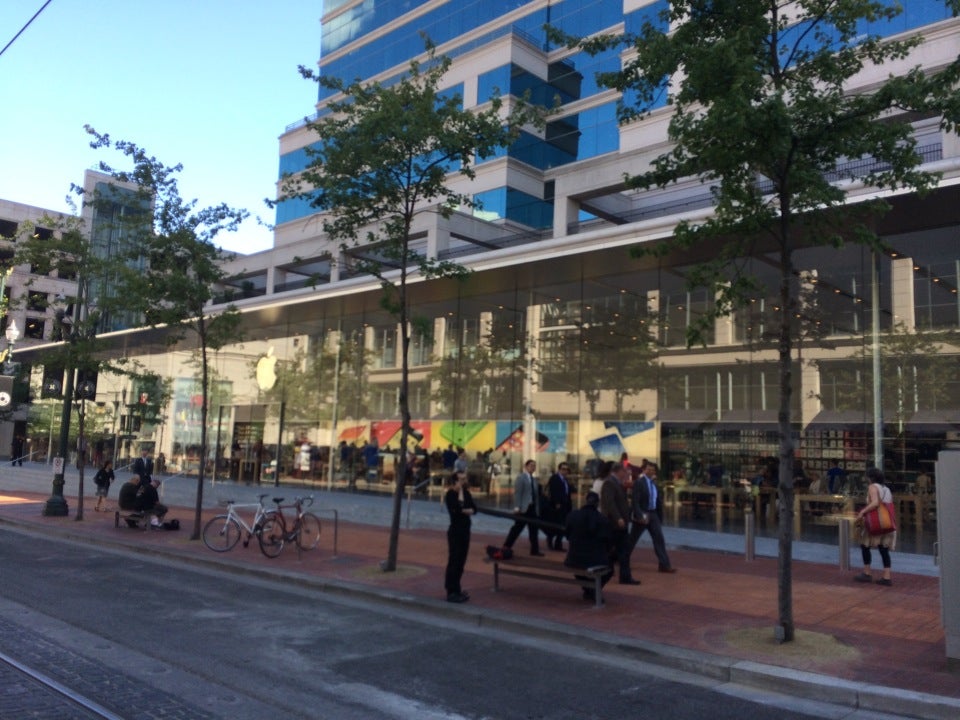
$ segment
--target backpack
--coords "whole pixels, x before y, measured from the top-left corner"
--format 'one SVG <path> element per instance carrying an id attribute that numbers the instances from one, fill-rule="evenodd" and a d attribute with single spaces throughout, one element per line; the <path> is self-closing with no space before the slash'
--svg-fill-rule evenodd
<path id="1" fill-rule="evenodd" d="M 172 531 L 180 529 L 180 524 L 178 519 L 173 519 L 163 522 L 162 525 L 163 529 Z"/>

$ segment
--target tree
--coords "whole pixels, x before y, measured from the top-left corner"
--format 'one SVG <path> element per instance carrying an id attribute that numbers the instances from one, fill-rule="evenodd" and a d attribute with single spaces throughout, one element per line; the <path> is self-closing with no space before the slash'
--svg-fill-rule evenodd
<path id="1" fill-rule="evenodd" d="M 96 304 L 90 302 L 89 287 L 115 272 L 117 257 L 96 253 L 80 218 L 74 215 L 44 216 L 36 223 L 22 223 L 18 231 L 16 252 L 12 261 L 13 266 L 28 265 L 33 276 L 44 277 L 53 274 L 60 278 L 76 280 L 74 295 L 59 295 L 51 304 L 54 311 L 54 325 L 51 340 L 60 343 L 44 352 L 45 367 L 62 368 L 65 372 L 63 386 L 53 394 L 62 397 L 60 426 L 57 456 L 65 461 L 70 447 L 71 410 L 75 400 L 82 404 L 92 398 L 96 391 L 87 384 L 77 388 L 81 378 L 95 378 L 102 372 L 130 373 L 125 358 L 107 358 L 95 334 L 102 314 L 110 312 L 120 300 L 115 297 L 98 298 Z M 44 515 L 66 516 L 69 511 L 63 492 L 65 480 L 62 469 L 54 474 L 52 492 L 44 506 Z M 76 520 L 83 520 L 83 469 L 81 465 Z M 38 227 L 44 228 L 47 232 L 38 232 Z"/>
<path id="2" fill-rule="evenodd" d="M 247 210 L 235 209 L 224 204 L 197 209 L 197 200 L 185 201 L 180 195 L 176 176 L 182 169 L 181 165 L 167 167 L 133 142 L 116 141 L 88 126 L 92 148 L 113 148 L 132 162 L 132 169 L 122 170 L 101 162 L 99 168 L 119 182 L 133 184 L 144 203 L 151 208 L 151 224 L 139 222 L 130 227 L 129 264 L 118 270 L 118 286 L 128 308 L 140 312 L 148 326 L 166 326 L 168 344 L 176 344 L 191 334 L 197 343 L 196 357 L 199 365 L 201 404 L 200 464 L 198 473 L 194 524 L 191 540 L 200 539 L 203 487 L 208 444 L 208 419 L 211 378 L 210 353 L 242 338 L 239 311 L 231 303 L 211 314 L 208 306 L 227 277 L 221 266 L 227 256 L 212 242 L 220 233 L 235 230 L 248 215 Z M 141 258 L 147 260 L 140 268 L 132 265 Z"/>
<path id="3" fill-rule="evenodd" d="M 352 270 L 378 278 L 382 289 L 381 305 L 397 319 L 401 333 L 401 375 L 399 397 L 401 424 L 401 452 L 405 452 L 412 432 L 409 399 L 409 348 L 412 325 L 417 324 L 426 332 L 426 324 L 411 313 L 407 282 L 417 273 L 425 279 L 465 277 L 466 269 L 454 263 L 427 256 L 413 244 L 412 231 L 415 219 L 424 212 L 449 217 L 460 207 L 473 207 L 472 197 L 453 188 L 448 179 L 452 174 L 474 178 L 474 164 L 513 142 L 521 125 L 534 117 L 521 102 L 504 115 L 500 97 L 494 98 L 487 109 L 480 111 L 463 110 L 460 96 L 444 93 L 439 86 L 450 65 L 450 58 L 437 58 L 429 42 L 426 62 L 411 61 L 408 72 L 389 87 L 378 82 L 346 82 L 300 68 L 302 75 L 339 94 L 345 99 L 329 102 L 326 113 L 308 125 L 320 141 L 308 150 L 310 161 L 306 170 L 281 182 L 280 200 L 300 197 L 324 213 L 323 229 L 331 241 L 338 244 Z M 395 571 L 405 473 L 399 472 L 393 497 L 393 512 L 387 560 L 382 564 L 385 571 Z"/>
<path id="4" fill-rule="evenodd" d="M 695 267 L 687 278 L 690 285 L 708 288 L 717 297 L 715 309 L 689 330 L 689 342 L 698 342 L 718 315 L 727 315 L 762 287 L 740 259 L 750 257 L 759 242 L 769 243 L 778 258 L 778 329 L 780 498 L 778 581 L 778 638 L 789 642 L 794 636 L 792 605 L 792 510 L 794 449 L 791 433 L 792 364 L 800 281 L 793 254 L 801 245 L 857 242 L 879 251 L 882 245 L 871 229 L 871 220 L 887 206 L 880 200 L 849 206 L 837 174 L 850 159 L 865 159 L 858 181 L 877 188 L 927 190 L 936 179 L 921 170 L 906 110 L 937 111 L 947 94 L 944 76 L 926 76 L 918 69 L 883 79 L 868 92 L 851 93 L 852 82 L 864 69 L 907 58 L 920 39 L 889 41 L 862 32 L 862 22 L 882 24 L 902 12 L 898 4 L 869 0 L 670 0 L 667 10 L 636 32 L 579 41 L 552 33 L 593 53 L 618 46 L 628 49 L 621 71 L 601 74 L 600 83 L 624 93 L 619 118 L 626 123 L 644 117 L 667 95 L 672 112 L 667 130 L 671 148 L 626 180 L 629 187 L 646 189 L 687 183 L 708 185 L 715 201 L 713 215 L 702 222 L 679 222 L 671 239 L 653 245 L 654 253 L 708 247 L 712 259 Z"/>

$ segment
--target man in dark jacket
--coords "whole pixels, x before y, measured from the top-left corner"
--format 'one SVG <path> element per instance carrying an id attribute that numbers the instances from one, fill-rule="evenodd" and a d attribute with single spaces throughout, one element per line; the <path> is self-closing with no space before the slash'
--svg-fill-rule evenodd
<path id="1" fill-rule="evenodd" d="M 634 486 L 632 509 L 633 519 L 630 538 L 630 549 L 634 547 L 645 529 L 649 532 L 658 561 L 660 573 L 673 573 L 677 570 L 672 566 L 666 550 L 665 541 L 662 529 L 662 515 L 663 501 L 662 494 L 656 484 L 657 466 L 648 461 L 644 466 L 642 473 Z"/>
<path id="2" fill-rule="evenodd" d="M 564 563 L 568 568 L 587 568 L 601 566 L 608 566 L 613 539 L 612 529 L 607 518 L 598 511 L 599 495 L 594 492 L 589 492 L 586 497 L 584 506 L 568 514 L 565 525 L 569 546 L 568 553 Z M 613 575 L 613 569 L 609 569 L 600 580 L 603 587 Z M 585 599 L 595 599 L 593 590 L 585 587 L 582 593 Z M 588 576 L 574 575 L 580 581 L 589 581 Z"/>
<path id="3" fill-rule="evenodd" d="M 549 512 L 546 519 L 561 526 L 565 525 L 566 519 L 572 508 L 571 491 L 568 478 L 569 466 L 566 462 L 561 462 L 558 466 L 557 470 L 549 479 L 547 485 Z M 563 533 L 552 531 L 546 532 L 548 547 L 552 549 L 562 551 L 563 547 L 562 541 Z"/>
<path id="4" fill-rule="evenodd" d="M 140 477 L 142 487 L 149 485 L 154 469 L 153 464 L 153 460 L 150 456 L 150 451 L 146 448 L 141 449 L 141 457 L 137 458 L 133 464 L 132 470 Z"/>
<path id="5" fill-rule="evenodd" d="M 628 469 L 621 464 L 612 464 L 610 475 L 602 482 L 600 494 L 600 510 L 608 519 L 611 525 L 619 570 L 619 583 L 626 585 L 637 585 L 641 582 L 633 578 L 630 562 L 632 547 L 629 541 L 629 526 L 631 515 L 631 508 L 627 496 L 630 478 Z"/>

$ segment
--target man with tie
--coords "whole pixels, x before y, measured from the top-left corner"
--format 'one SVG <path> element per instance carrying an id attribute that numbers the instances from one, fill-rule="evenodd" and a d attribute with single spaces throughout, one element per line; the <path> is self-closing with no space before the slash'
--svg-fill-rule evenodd
<path id="1" fill-rule="evenodd" d="M 658 559 L 660 573 L 673 573 L 677 571 L 671 564 L 666 549 L 662 526 L 662 496 L 656 484 L 657 467 L 653 462 L 645 461 L 641 474 L 634 486 L 633 490 L 631 535 L 630 540 L 631 548 L 635 545 L 645 530 L 649 531 L 655 553 Z"/>
<path id="2" fill-rule="evenodd" d="M 564 527 L 568 515 L 572 510 L 572 504 L 570 486 L 567 477 L 569 473 L 569 465 L 565 462 L 561 462 L 558 466 L 557 471 L 549 479 L 547 485 L 547 494 L 549 498 L 550 513 L 546 519 Z M 561 551 L 563 550 L 563 531 L 551 531 L 547 535 L 547 543 L 549 548 Z"/>
<path id="3" fill-rule="evenodd" d="M 146 487 L 150 482 L 154 468 L 153 460 L 150 456 L 150 450 L 144 446 L 141 450 L 141 457 L 137 458 L 133 465 L 132 469 L 140 478 L 142 487 Z"/>
<path id="4" fill-rule="evenodd" d="M 535 460 L 527 460 L 524 465 L 524 471 L 519 474 L 514 483 L 514 495 L 515 501 L 514 514 L 519 517 L 509 531 L 503 547 L 511 548 L 526 525 L 530 539 L 531 555 L 536 556 L 543 556 L 539 549 L 538 532 L 538 526 L 534 523 L 528 522 L 521 518 L 528 518 L 536 521 L 540 515 L 540 490 L 539 483 L 535 476 L 536 464 Z"/>

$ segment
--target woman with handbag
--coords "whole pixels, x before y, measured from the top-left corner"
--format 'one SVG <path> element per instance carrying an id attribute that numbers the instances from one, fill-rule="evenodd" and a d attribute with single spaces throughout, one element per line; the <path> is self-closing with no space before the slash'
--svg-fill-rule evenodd
<path id="1" fill-rule="evenodd" d="M 856 519 L 860 534 L 860 541 L 864 568 L 862 572 L 854 577 L 855 581 L 867 583 L 873 582 L 871 567 L 871 549 L 875 548 L 879 551 L 883 565 L 882 576 L 876 584 L 887 586 L 892 585 L 890 551 L 895 548 L 897 534 L 896 529 L 892 491 L 885 485 L 883 472 L 876 468 L 871 468 L 865 473 L 870 483 L 868 488 L 867 505 L 858 512 Z"/>

